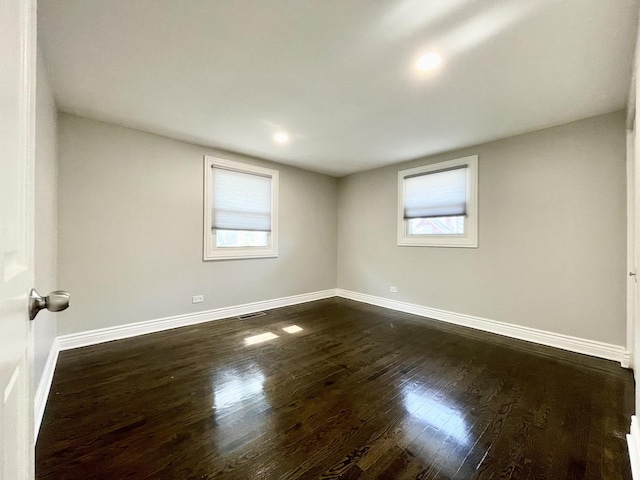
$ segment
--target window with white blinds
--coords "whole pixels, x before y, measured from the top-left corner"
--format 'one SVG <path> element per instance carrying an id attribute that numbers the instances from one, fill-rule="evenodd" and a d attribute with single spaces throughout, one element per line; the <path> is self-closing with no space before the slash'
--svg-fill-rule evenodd
<path id="1" fill-rule="evenodd" d="M 398 245 L 428 246 L 477 247 L 477 155 L 402 171 L 398 172 Z"/>
<path id="2" fill-rule="evenodd" d="M 429 218 L 455 216 L 467 216 L 467 188 L 468 166 L 465 165 L 451 169 L 423 173 L 412 176 L 405 177 L 404 183 L 404 218 Z"/>
<path id="3" fill-rule="evenodd" d="M 277 203 L 278 171 L 212 157 L 205 157 L 205 209 L 204 232 L 204 260 L 269 257 L 277 256 Z"/>
<path id="4" fill-rule="evenodd" d="M 271 231 L 271 177 L 221 168 L 216 166 L 212 166 L 212 193 L 212 229 L 248 231 L 260 231 L 267 232 Z"/>

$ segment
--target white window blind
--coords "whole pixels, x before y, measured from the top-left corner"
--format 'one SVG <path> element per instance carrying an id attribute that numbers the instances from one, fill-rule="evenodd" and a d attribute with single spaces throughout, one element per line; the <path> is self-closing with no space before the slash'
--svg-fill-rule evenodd
<path id="1" fill-rule="evenodd" d="M 227 230 L 258 231 L 271 231 L 271 177 L 214 167 L 212 169 L 212 229 Z"/>
<path id="2" fill-rule="evenodd" d="M 409 176 L 404 178 L 404 219 L 461 216 L 467 216 L 467 190 L 468 166 L 463 166 L 450 169 Z"/>

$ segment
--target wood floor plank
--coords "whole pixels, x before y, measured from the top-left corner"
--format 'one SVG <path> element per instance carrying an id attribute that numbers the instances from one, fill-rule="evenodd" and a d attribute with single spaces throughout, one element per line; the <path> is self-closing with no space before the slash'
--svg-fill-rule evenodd
<path id="1" fill-rule="evenodd" d="M 245 320 L 227 319 L 60 353 L 36 450 L 37 480 L 114 479 L 120 480 L 195 479 L 400 479 L 632 479 L 624 437 L 633 408 L 633 381 L 631 373 L 610 362 L 475 331 L 338 298 L 270 310 L 266 316 Z M 268 332 L 279 336 L 269 342 L 247 346 L 244 338 Z M 304 329 L 296 334 L 286 334 L 281 328 L 294 324 Z"/>

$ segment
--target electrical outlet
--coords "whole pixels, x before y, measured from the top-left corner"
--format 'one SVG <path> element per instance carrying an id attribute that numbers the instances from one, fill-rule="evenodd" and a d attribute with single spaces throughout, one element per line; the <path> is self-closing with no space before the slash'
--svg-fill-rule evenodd
<path id="1" fill-rule="evenodd" d="M 390 292 L 395 293 L 399 292 L 398 291 L 398 288 L 394 286 L 390 286 Z"/>
<path id="2" fill-rule="evenodd" d="M 194 304 L 199 303 L 203 303 L 204 301 L 204 296 L 202 295 L 197 295 L 192 297 L 192 303 Z"/>

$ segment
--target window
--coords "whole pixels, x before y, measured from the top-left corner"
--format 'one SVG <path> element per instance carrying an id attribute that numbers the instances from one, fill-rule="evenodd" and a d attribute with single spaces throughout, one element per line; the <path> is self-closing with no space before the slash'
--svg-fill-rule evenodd
<path id="1" fill-rule="evenodd" d="M 477 155 L 405 170 L 398 172 L 398 245 L 405 246 L 472 247 L 477 247 Z"/>
<path id="2" fill-rule="evenodd" d="M 205 188 L 204 197 L 204 260 L 214 260 L 248 258 L 277 257 L 277 213 L 278 171 L 212 157 L 205 156 L 204 163 Z"/>

